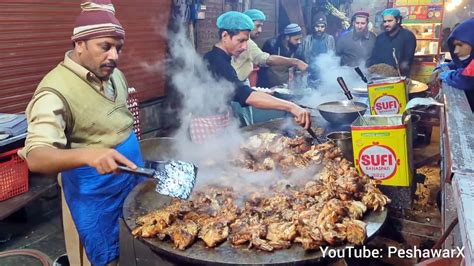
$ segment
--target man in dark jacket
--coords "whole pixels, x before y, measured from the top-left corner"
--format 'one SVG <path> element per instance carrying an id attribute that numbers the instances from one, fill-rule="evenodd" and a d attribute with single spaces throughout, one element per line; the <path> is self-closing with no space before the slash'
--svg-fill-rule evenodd
<path id="1" fill-rule="evenodd" d="M 365 65 L 372 52 L 375 42 L 377 36 L 373 33 L 368 31 L 369 13 L 361 11 L 354 13 L 353 17 L 352 30 L 345 33 L 336 41 L 336 54 L 341 57 L 341 65 L 345 65 L 353 67 L 358 66 L 362 64 Z"/>
<path id="2" fill-rule="evenodd" d="M 317 68 L 315 62 L 315 58 L 321 54 L 326 53 L 330 51 L 335 51 L 335 41 L 333 37 L 325 32 L 327 24 L 326 16 L 322 15 L 315 16 L 313 23 L 313 30 L 312 34 L 306 36 L 298 49 L 296 53 L 296 57 L 309 64 L 308 81 L 311 87 L 318 79 L 318 73 Z"/>
<path id="3" fill-rule="evenodd" d="M 302 28 L 297 24 L 292 23 L 286 26 L 283 33 L 274 38 L 268 40 L 264 43 L 262 51 L 263 51 L 271 55 L 276 55 L 289 58 L 293 58 L 302 38 Z M 289 72 L 288 73 L 289 66 L 281 65 L 273 65 L 275 66 L 262 67 L 259 73 L 257 86 L 268 88 L 288 82 Z"/>
<path id="4" fill-rule="evenodd" d="M 452 59 L 452 62 L 446 64 L 442 64 L 436 68 L 433 74 L 433 78 L 447 84 L 448 85 L 458 89 L 465 90 L 471 106 L 474 106 L 474 36 L 474 18 L 470 18 L 462 23 L 457 27 L 453 31 L 449 37 L 447 42 Z M 433 83 L 430 85 L 439 85 Z"/>
<path id="5" fill-rule="evenodd" d="M 367 66 L 371 66 L 377 64 L 387 64 L 400 69 L 401 75 L 408 76 L 410 72 L 410 68 L 413 61 L 416 47 L 416 38 L 414 34 L 401 26 L 402 18 L 399 10 L 394 8 L 388 8 L 382 13 L 383 19 L 383 24 L 385 32 L 377 36 L 371 57 L 368 61 Z M 394 52 L 398 62 L 398 67 L 397 63 L 393 57 Z"/>

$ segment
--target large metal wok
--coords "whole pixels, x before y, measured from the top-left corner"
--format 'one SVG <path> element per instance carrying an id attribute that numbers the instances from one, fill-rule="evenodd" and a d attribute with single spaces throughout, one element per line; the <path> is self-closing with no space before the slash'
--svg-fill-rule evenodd
<path id="1" fill-rule="evenodd" d="M 189 263 L 203 265 L 215 264 L 218 265 L 280 265 L 284 264 L 299 265 L 310 264 L 322 260 L 322 252 L 318 251 L 312 252 L 306 252 L 299 244 L 294 244 L 291 248 L 270 253 L 256 250 L 250 250 L 245 247 L 234 247 L 227 241 L 215 248 L 206 248 L 202 241 L 197 242 L 189 248 L 183 251 L 178 250 L 173 248 L 171 241 L 160 241 L 156 239 L 140 239 L 162 258 L 176 263 L 180 265 Z M 135 226 L 135 222 L 136 218 L 150 211 L 158 209 L 168 204 L 172 199 L 155 193 L 155 183 L 151 180 L 147 180 L 133 189 L 124 202 L 123 211 L 125 221 L 127 226 L 131 231 Z M 172 150 L 173 139 L 165 138 L 155 138 L 153 139 L 147 139 L 141 142 L 142 150 L 144 158 L 150 160 L 170 159 L 173 155 Z M 380 228 L 388 215 L 386 210 L 382 212 L 370 212 L 364 217 L 364 221 L 368 223 L 367 228 L 367 233 L 369 238 L 373 236 Z M 286 123 L 281 121 L 273 121 L 256 126 L 255 125 L 244 130 L 252 132 L 277 128 Z M 341 246 L 336 249 L 343 249 L 347 246 Z"/>

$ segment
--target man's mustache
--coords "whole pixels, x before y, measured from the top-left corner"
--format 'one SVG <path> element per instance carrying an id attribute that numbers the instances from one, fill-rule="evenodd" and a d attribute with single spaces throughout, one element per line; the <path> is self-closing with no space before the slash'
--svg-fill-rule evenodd
<path id="1" fill-rule="evenodd" d="M 101 65 L 101 67 L 106 67 L 115 68 L 117 67 L 117 63 L 115 61 L 112 61 L 108 62 L 104 64 Z"/>

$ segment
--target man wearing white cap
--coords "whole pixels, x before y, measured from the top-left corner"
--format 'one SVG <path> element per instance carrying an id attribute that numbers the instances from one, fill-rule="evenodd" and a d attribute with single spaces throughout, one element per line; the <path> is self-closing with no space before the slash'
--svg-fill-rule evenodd
<path id="1" fill-rule="evenodd" d="M 139 144 L 133 130 L 133 117 L 127 107 L 128 86 L 124 76 L 116 67 L 124 43 L 125 33 L 124 29 L 115 17 L 115 9 L 109 0 L 96 0 L 81 3 L 82 12 L 77 18 L 71 39 L 74 47 L 72 51 L 65 52 L 64 60 L 46 75 L 39 84 L 26 110 L 28 122 L 28 135 L 24 146 L 19 155 L 26 159 L 30 171 L 45 173 L 62 173 L 58 180 L 62 189 L 62 206 L 64 230 L 67 254 L 70 265 L 113 265 L 117 263 L 119 252 L 119 230 L 118 221 L 122 214 L 123 202 L 129 193 L 143 178 L 130 174 L 116 173 L 118 165 L 124 165 L 134 169 L 143 165 Z"/>
<path id="2" fill-rule="evenodd" d="M 302 28 L 297 24 L 293 23 L 288 25 L 284 28 L 283 33 L 274 38 L 267 40 L 263 46 L 263 51 L 273 55 L 291 58 L 299 61 L 299 59 L 294 58 L 296 51 L 302 40 Z M 288 83 L 289 77 L 289 66 L 279 65 L 262 68 L 259 72 L 258 81 L 258 86 L 263 87 L 271 87 L 285 83 Z"/>

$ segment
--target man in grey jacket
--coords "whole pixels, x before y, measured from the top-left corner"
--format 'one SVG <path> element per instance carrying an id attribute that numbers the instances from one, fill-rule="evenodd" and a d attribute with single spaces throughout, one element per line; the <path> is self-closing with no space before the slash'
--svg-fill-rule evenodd
<path id="1" fill-rule="evenodd" d="M 335 41 L 333 37 L 325 32 L 327 24 L 326 16 L 322 15 L 317 15 L 313 22 L 313 30 L 312 34 L 306 36 L 296 52 L 295 56 L 305 62 L 309 65 L 309 71 L 308 81 L 310 86 L 314 86 L 314 84 L 318 79 L 318 72 L 317 67 L 315 63 L 315 58 L 321 54 L 326 53 L 330 51 L 335 51 Z"/>
<path id="2" fill-rule="evenodd" d="M 336 54 L 341 57 L 341 65 L 344 65 L 354 67 L 362 65 L 365 65 L 366 61 L 369 59 L 375 43 L 376 37 L 374 33 L 368 31 L 369 13 L 360 10 L 353 15 L 353 19 L 352 30 L 345 33 L 337 40 L 336 47 Z"/>

